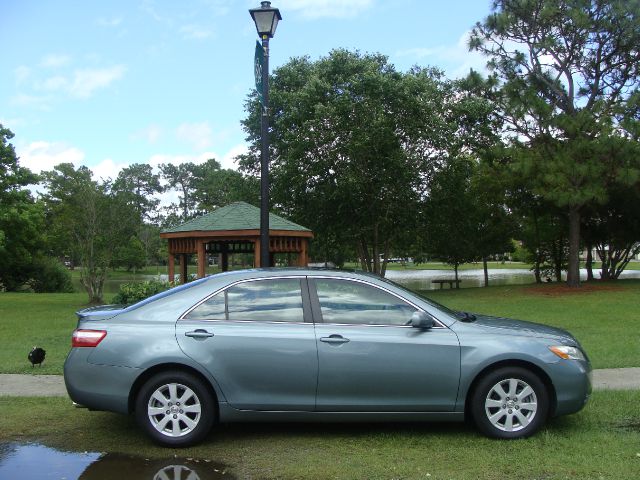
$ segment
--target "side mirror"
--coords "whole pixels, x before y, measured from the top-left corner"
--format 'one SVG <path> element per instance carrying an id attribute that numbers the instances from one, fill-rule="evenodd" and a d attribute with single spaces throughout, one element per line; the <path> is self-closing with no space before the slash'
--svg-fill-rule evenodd
<path id="1" fill-rule="evenodd" d="M 435 323 L 434 317 L 429 314 L 421 311 L 417 311 L 412 314 L 411 321 L 411 326 L 415 328 L 424 329 L 429 329 L 433 327 Z"/>

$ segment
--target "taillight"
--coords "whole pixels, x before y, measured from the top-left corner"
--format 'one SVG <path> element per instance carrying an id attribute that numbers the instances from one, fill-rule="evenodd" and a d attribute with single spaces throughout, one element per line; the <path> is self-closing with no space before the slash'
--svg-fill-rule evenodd
<path id="1" fill-rule="evenodd" d="M 103 330 L 90 330 L 78 329 L 73 332 L 72 339 L 72 347 L 95 347 L 104 339 L 107 334 L 107 332 Z"/>

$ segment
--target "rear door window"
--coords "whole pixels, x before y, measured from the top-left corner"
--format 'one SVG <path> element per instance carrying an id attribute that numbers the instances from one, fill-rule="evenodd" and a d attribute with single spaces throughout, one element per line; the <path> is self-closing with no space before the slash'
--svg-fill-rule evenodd
<path id="1" fill-rule="evenodd" d="M 244 282 L 234 285 L 204 301 L 184 317 L 188 319 L 243 321 L 274 322 L 304 322 L 301 284 L 300 279 L 292 278 L 288 279 L 270 279 Z"/>

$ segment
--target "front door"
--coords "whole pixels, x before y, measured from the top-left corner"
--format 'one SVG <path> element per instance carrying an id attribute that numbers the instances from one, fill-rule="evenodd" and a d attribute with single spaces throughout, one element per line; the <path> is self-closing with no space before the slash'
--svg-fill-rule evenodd
<path id="1" fill-rule="evenodd" d="M 411 316 L 417 309 L 401 298 L 375 285 L 353 280 L 330 278 L 317 278 L 309 282 L 315 305 L 314 316 L 322 316 L 316 324 L 316 336 L 318 344 L 319 369 L 317 411 L 452 411 L 456 402 L 460 373 L 460 348 L 456 334 L 442 325 L 424 331 L 408 326 Z M 313 295 L 314 286 L 318 296 Z"/>

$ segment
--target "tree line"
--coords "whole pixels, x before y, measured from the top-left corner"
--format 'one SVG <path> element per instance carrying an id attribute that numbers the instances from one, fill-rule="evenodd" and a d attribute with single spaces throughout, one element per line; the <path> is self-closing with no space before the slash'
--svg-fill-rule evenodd
<path id="1" fill-rule="evenodd" d="M 638 2 L 593 0 L 500 0 L 493 3 L 493 12 L 473 28 L 468 47 L 487 55 L 489 74 L 471 71 L 466 78 L 452 80 L 436 69 L 417 66 L 405 72 L 398 71 L 385 56 L 338 49 L 315 61 L 307 57 L 293 58 L 271 74 L 270 202 L 272 210 L 314 230 L 311 258 L 340 264 L 357 258 L 364 269 L 384 276 L 388 258 L 440 259 L 456 267 L 467 261 L 486 261 L 507 251 L 532 264 L 537 282 L 567 272 L 569 285 L 579 285 L 579 251 L 586 247 L 588 278 L 616 279 L 640 248 L 640 119 Z M 64 163 L 38 177 L 17 163 L 9 129 L 1 129 L 0 281 L 5 289 L 15 289 L 27 283 L 37 290 L 48 289 L 37 272 L 56 269 L 50 258 L 66 258 L 82 267 L 82 279 L 91 301 L 99 301 L 107 270 L 117 265 L 135 269 L 146 262 L 160 262 L 166 257 L 158 230 L 239 199 L 259 205 L 260 117 L 262 110 L 255 90 L 246 97 L 244 125 L 250 152 L 238 158 L 240 171 L 222 169 L 214 158 L 203 164 L 161 165 L 158 172 L 146 164 L 134 164 L 122 170 L 115 179 L 94 181 L 89 169 Z M 163 209 L 157 195 L 167 188 L 177 193 L 178 201 Z M 46 191 L 36 199 L 25 186 L 41 181 Z"/>
<path id="2" fill-rule="evenodd" d="M 473 71 L 463 80 L 450 80 L 434 69 L 416 67 L 405 73 L 397 71 L 385 56 L 337 49 L 315 62 L 306 57 L 295 58 L 273 72 L 271 83 L 271 149 L 272 195 L 278 207 L 318 233 L 317 247 L 339 264 L 346 245 L 351 245 L 367 270 L 384 274 L 387 252 L 429 253 L 454 265 L 504 251 L 507 237 L 520 239 L 535 266 L 538 281 L 546 268 L 560 280 L 560 271 L 567 270 L 568 285 L 579 286 L 579 251 L 586 246 L 589 277 L 593 278 L 593 249 L 601 262 L 601 278 L 616 278 L 639 249 L 638 240 L 640 153 L 638 141 L 640 112 L 639 72 L 640 54 L 639 2 L 600 0 L 495 0 L 492 13 L 472 30 L 468 48 L 486 54 L 490 74 L 485 76 Z M 241 163 L 244 172 L 255 172 L 259 161 L 259 103 L 254 92 L 246 101 L 247 116 L 243 123 L 252 147 Z"/>
<path id="3" fill-rule="evenodd" d="M 79 268 L 81 284 L 88 293 L 90 304 L 103 302 L 103 287 L 109 271 L 115 267 L 134 271 L 145 266 L 165 263 L 167 256 L 166 244 L 159 237 L 160 230 L 234 201 L 242 200 L 257 203 L 257 181 L 234 170 L 223 169 L 214 158 L 198 165 L 191 163 L 160 165 L 157 172 L 148 164 L 133 164 L 121 170 L 115 178 L 95 180 L 90 169 L 85 166 L 76 167 L 70 163 L 63 163 L 37 175 L 21 165 L 9 140 L 14 136 L 10 130 L 0 126 L 0 289 L 12 291 L 29 288 L 37 292 L 72 291 L 68 268 Z M 171 189 L 177 191 L 178 201 L 161 207 L 159 195 Z M 43 191 L 35 196 L 28 186 L 40 185 Z"/>

